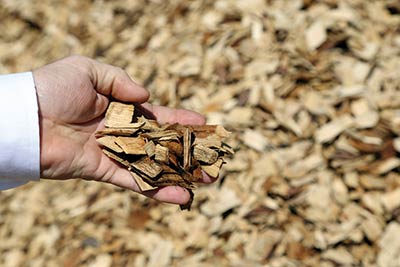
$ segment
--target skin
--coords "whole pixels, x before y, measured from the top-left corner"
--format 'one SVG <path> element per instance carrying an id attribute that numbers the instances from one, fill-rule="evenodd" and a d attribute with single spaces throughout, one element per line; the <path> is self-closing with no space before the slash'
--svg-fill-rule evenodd
<path id="1" fill-rule="evenodd" d="M 151 191 L 141 192 L 129 172 L 103 154 L 95 138 L 95 132 L 104 128 L 104 114 L 108 105 L 110 97 L 125 102 L 139 103 L 147 111 L 153 114 L 159 123 L 204 124 L 205 120 L 203 116 L 192 111 L 152 105 L 146 102 L 149 98 L 149 92 L 132 80 L 126 72 L 119 68 L 98 62 L 89 58 L 78 56 L 72 56 L 34 70 L 33 74 L 37 92 L 39 108 L 40 134 L 41 143 L 40 148 L 41 178 L 60 180 L 74 178 L 80 178 L 110 183 L 120 187 L 126 188 L 163 202 L 179 204 L 185 204 L 189 199 L 189 193 L 186 189 L 175 186 L 170 186 Z M 203 182 L 208 183 L 213 181 L 205 174 Z"/>

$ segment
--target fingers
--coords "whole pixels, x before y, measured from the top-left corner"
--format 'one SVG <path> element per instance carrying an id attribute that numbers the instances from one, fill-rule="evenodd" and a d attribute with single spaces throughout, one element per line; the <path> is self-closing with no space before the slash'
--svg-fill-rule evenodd
<path id="1" fill-rule="evenodd" d="M 202 177 L 203 175 L 201 182 L 207 184 L 209 184 L 215 182 L 218 178 L 219 177 L 215 178 L 211 177 L 208 175 L 202 170 Z"/>
<path id="2" fill-rule="evenodd" d="M 159 201 L 168 203 L 177 204 L 186 204 L 189 200 L 190 196 L 188 191 L 182 187 L 174 186 L 169 186 L 160 188 L 153 190 L 142 192 L 139 188 L 134 179 L 128 171 L 121 168 L 119 168 L 111 178 L 106 182 L 108 182 L 117 186 L 132 190 Z"/>
<path id="3" fill-rule="evenodd" d="M 177 186 L 165 186 L 167 187 L 162 187 L 157 189 L 144 192 L 140 193 L 148 197 L 164 202 L 175 204 L 186 204 L 189 200 L 190 199 L 190 195 L 188 191 L 184 188 Z"/>
<path id="4" fill-rule="evenodd" d="M 161 106 L 152 105 L 148 103 L 143 103 L 145 104 L 141 104 L 141 107 L 155 117 L 159 124 L 172 123 L 177 123 L 185 125 L 202 125 L 206 123 L 204 116 L 193 111 L 182 109 L 175 109 L 167 107 Z"/>
<path id="5" fill-rule="evenodd" d="M 84 57 L 79 56 L 75 56 L 73 60 L 82 61 L 86 61 L 89 68 L 89 74 L 91 78 L 93 84 L 96 91 L 103 95 L 107 96 L 111 96 L 120 101 L 127 102 L 137 102 L 142 103 L 148 100 L 149 96 L 149 92 L 141 86 L 134 82 L 130 77 L 123 69 L 96 61 L 92 59 Z"/>

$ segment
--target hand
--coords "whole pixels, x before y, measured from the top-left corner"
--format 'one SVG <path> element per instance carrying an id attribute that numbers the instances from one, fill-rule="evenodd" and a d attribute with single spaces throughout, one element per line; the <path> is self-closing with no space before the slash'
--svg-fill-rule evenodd
<path id="1" fill-rule="evenodd" d="M 107 182 L 122 187 L 130 189 L 161 201 L 179 204 L 185 204 L 189 199 L 189 192 L 184 188 L 172 186 L 165 187 L 151 191 L 141 192 L 129 172 L 103 154 L 95 138 L 95 132 L 104 128 L 104 114 L 109 102 L 109 98 L 112 97 L 120 101 L 142 103 L 143 108 L 152 113 L 159 123 L 204 124 L 205 120 L 202 116 L 192 111 L 173 109 L 148 104 L 149 93 L 142 87 L 135 83 L 122 69 L 101 63 L 83 56 L 72 56 L 34 70 L 33 74 L 38 95 L 41 147 L 41 177 L 49 179 L 60 179 L 79 178 Z M 211 182 L 210 177 L 205 177 L 203 182 Z"/>

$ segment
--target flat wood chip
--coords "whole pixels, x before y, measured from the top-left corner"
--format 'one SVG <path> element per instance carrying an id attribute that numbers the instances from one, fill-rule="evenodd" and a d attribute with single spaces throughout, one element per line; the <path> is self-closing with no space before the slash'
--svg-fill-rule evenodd
<path id="1" fill-rule="evenodd" d="M 131 128 L 129 127 L 132 123 L 134 112 L 134 106 L 117 102 L 111 102 L 107 110 L 105 117 L 105 126 L 107 127 L 111 127 L 120 128 L 120 127 L 127 128 Z"/>

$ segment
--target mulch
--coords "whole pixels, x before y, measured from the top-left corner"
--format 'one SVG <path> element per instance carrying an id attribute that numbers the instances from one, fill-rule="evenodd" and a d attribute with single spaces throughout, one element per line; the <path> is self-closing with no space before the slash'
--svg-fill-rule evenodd
<path id="1" fill-rule="evenodd" d="M 134 193 L 105 184 L 77 180 L 61 182 L 43 181 L 0 193 L 0 266 L 64 266 L 69 267 L 152 266 L 274 266 L 400 266 L 400 92 L 400 6 L 397 0 L 293 0 L 141 1 L 15 1 L 1 0 L 0 5 L 0 73 L 8 73 L 28 70 L 72 54 L 82 54 L 122 68 L 151 91 L 151 103 L 192 109 L 206 116 L 209 124 L 221 124 L 232 133 L 227 142 L 236 152 L 222 168 L 219 180 L 211 185 L 197 186 L 191 212 L 180 211 L 178 206 L 159 203 Z"/>

